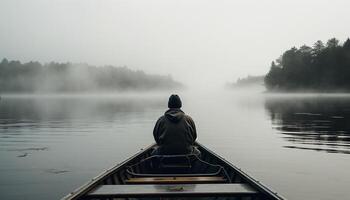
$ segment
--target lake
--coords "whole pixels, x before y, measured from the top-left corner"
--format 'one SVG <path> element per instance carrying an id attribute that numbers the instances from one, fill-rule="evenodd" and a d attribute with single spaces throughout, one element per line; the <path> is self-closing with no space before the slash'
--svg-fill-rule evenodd
<path id="1" fill-rule="evenodd" d="M 350 195 L 348 187 L 350 183 L 350 101 L 350 95 L 338 94 L 264 94 L 262 88 L 243 91 L 194 91 L 178 92 L 182 99 L 184 112 L 192 116 L 197 126 L 198 134 L 198 141 L 225 158 L 261 182 L 288 199 L 347 199 Z M 128 93 L 116 95 L 101 94 L 93 95 L 2 95 L 0 102 L 0 197 L 7 200 L 32 199 L 59 199 L 108 168 L 122 161 L 153 142 L 152 130 L 155 122 L 166 110 L 169 93 L 135 94 Z"/>

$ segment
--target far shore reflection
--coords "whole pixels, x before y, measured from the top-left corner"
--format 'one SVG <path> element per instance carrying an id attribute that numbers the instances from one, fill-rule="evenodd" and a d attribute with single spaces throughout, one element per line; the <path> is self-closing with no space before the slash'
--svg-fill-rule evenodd
<path id="1" fill-rule="evenodd" d="M 281 134 L 284 139 L 290 142 L 290 144 L 283 147 L 287 148 L 320 151 L 330 153 L 337 153 L 350 154 L 350 97 L 333 97 L 315 96 L 295 97 L 271 96 L 265 98 L 265 107 L 271 119 L 273 128 L 279 133 Z"/>

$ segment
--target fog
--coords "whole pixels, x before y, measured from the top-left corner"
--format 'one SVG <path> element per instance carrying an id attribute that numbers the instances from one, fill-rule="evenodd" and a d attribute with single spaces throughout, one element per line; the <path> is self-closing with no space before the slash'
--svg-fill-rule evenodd
<path id="1" fill-rule="evenodd" d="M 136 91 L 140 92 L 161 90 L 178 89 L 183 88 L 183 84 L 173 80 L 171 76 L 166 76 L 147 74 L 139 70 L 137 71 L 131 70 L 126 67 L 102 66 L 98 67 L 85 64 L 57 63 L 53 62 L 43 65 L 37 62 L 22 63 L 18 61 L 10 61 L 3 59 L 0 64 L 0 93 L 35 93 L 39 94 L 58 93 L 110 93 Z"/>
<path id="2" fill-rule="evenodd" d="M 288 199 L 332 199 L 335 195 L 342 199 L 347 199 L 350 176 L 348 172 L 350 148 L 350 96 L 346 94 L 278 94 L 262 93 L 263 86 L 239 91 L 235 90 L 213 91 L 190 90 L 179 93 L 183 103 L 182 109 L 194 119 L 198 133 L 197 140 L 272 189 Z M 2 95 L 0 102 L 0 191 L 4 199 L 59 199 L 110 166 L 123 161 L 137 151 L 153 142 L 152 132 L 155 122 L 167 108 L 168 92 L 141 94 L 132 93 L 124 94 L 101 94 L 67 95 L 61 94 L 40 96 L 36 95 Z"/>
<path id="3" fill-rule="evenodd" d="M 0 194 L 3 199 L 58 199 L 69 193 L 108 167 L 121 162 L 154 141 L 152 133 L 156 121 L 168 108 L 168 98 L 171 93 L 178 93 L 182 100 L 182 110 L 195 120 L 199 141 L 268 187 L 289 199 L 347 199 L 349 195 L 350 176 L 349 171 L 350 155 L 350 93 L 323 93 L 331 90 L 312 90 L 322 88 L 326 85 L 311 85 L 307 91 L 301 83 L 324 83 L 329 74 L 334 76 L 329 78 L 332 87 L 332 92 L 339 92 L 339 84 L 348 85 L 350 40 L 343 46 L 328 44 L 327 39 L 336 38 L 345 43 L 350 34 L 349 1 L 343 0 L 254 0 L 165 0 L 0 0 Z M 284 52 L 294 46 L 298 47 L 308 45 L 291 51 L 276 64 L 270 64 Z M 312 45 L 319 39 L 326 43 L 318 52 L 329 52 L 316 54 Z M 280 93 L 281 83 L 299 83 L 286 88 L 295 93 Z M 263 85 L 264 76 L 271 69 L 276 76 L 270 76 L 270 84 Z M 323 60 L 335 62 L 314 62 L 319 55 L 332 55 Z M 280 74 L 281 67 L 295 75 L 294 79 L 287 79 L 290 73 Z M 311 69 L 309 63 L 317 63 L 309 74 L 298 69 Z M 282 66 L 282 61 L 294 61 Z M 307 78 L 298 79 L 300 74 Z M 313 82 L 310 77 L 318 77 Z"/>
<path id="4" fill-rule="evenodd" d="M 142 1 L 130 0 L 124 1 L 106 0 L 102 1 L 92 0 L 33 0 L 29 1 L 17 0 L 1 0 L 0 5 L 0 55 L 11 60 L 48 62 L 53 61 L 79 63 L 83 62 L 99 66 L 108 65 L 121 66 L 125 65 L 132 69 L 143 70 L 147 73 L 166 75 L 171 74 L 173 78 L 190 86 L 217 85 L 222 85 L 226 82 L 249 75 L 261 75 L 266 74 L 272 61 L 288 48 L 305 44 L 312 45 L 314 41 L 319 39 L 324 41 L 334 36 L 344 42 L 350 31 L 348 12 L 350 2 L 341 0 L 327 1 L 323 0 L 263 1 L 187 1 L 183 0 L 164 1 L 160 0 Z"/>

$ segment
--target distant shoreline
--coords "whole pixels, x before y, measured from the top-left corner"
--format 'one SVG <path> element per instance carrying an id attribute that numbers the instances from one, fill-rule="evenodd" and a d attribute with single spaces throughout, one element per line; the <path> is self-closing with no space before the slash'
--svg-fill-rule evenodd
<path id="1" fill-rule="evenodd" d="M 327 90 L 311 90 L 302 89 L 298 90 L 267 90 L 263 92 L 266 93 L 272 93 L 270 94 L 278 93 L 295 94 L 329 94 L 350 94 L 350 90 L 341 89 Z"/>
<path id="2" fill-rule="evenodd" d="M 350 93 L 350 81 L 349 77 L 350 71 L 350 41 L 349 37 L 342 45 L 337 38 L 330 38 L 325 45 L 321 40 L 317 40 L 312 47 L 304 45 L 299 48 L 294 47 L 286 51 L 277 59 L 271 63 L 270 71 L 267 74 L 263 80 L 268 91 L 289 92 L 307 92 L 330 93 Z"/>
<path id="3" fill-rule="evenodd" d="M 21 63 L 20 61 L 3 59 L 0 63 L 0 93 L 32 94 L 81 93 L 116 93 L 132 91 L 138 92 L 149 91 L 163 91 L 167 90 L 180 89 L 184 88 L 183 84 L 175 80 L 169 75 L 164 75 L 148 74 L 140 70 L 132 70 L 126 67 L 117 67 L 108 65 L 99 67 L 86 64 L 62 63 L 52 62 L 44 64 L 32 61 L 27 63 Z"/>

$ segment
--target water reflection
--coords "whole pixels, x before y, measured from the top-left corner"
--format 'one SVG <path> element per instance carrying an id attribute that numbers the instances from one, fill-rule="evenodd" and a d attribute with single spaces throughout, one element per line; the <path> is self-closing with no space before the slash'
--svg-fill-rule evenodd
<path id="1" fill-rule="evenodd" d="M 104 117 L 110 119 L 114 119 L 118 113 L 142 112 L 146 110 L 161 107 L 164 103 L 161 99 L 156 96 L 137 98 L 133 96 L 107 96 L 103 97 L 95 96 L 4 96 L 0 102 L 0 117 L 3 121 L 0 122 L 0 124 L 5 124 L 9 122 L 15 121 L 17 125 L 21 126 L 34 121 L 51 120 L 55 120 L 59 122 L 63 119 L 86 118 Z"/>
<path id="2" fill-rule="evenodd" d="M 94 131 L 100 131 L 118 125 L 121 129 L 126 121 L 130 122 L 143 116 L 149 110 L 157 110 L 163 107 L 164 101 L 157 96 L 149 96 L 141 98 L 135 98 L 135 96 L 128 96 L 106 96 L 102 97 L 96 96 L 4 96 L 0 101 L 0 151 L 4 149 L 7 150 L 16 149 L 19 145 L 22 149 L 25 143 L 25 148 L 47 148 L 41 144 L 46 145 L 51 142 L 55 142 L 67 136 L 80 135 L 86 135 Z"/>
<path id="3" fill-rule="evenodd" d="M 283 147 L 297 149 L 323 151 L 330 153 L 339 153 L 350 154 L 350 96 L 316 96 L 308 95 L 293 96 L 288 95 L 286 96 L 270 96 L 265 98 L 265 107 L 272 121 L 273 128 L 277 130 L 282 136 L 286 140 L 290 142 L 290 145 L 286 145 Z"/>
<path id="4" fill-rule="evenodd" d="M 111 95 L 99 96 L 85 95 L 65 96 L 35 96 L 13 95 L 1 96 L 0 105 L 0 199 L 58 199 L 65 195 L 99 173 L 108 166 L 113 166 L 115 161 L 121 161 L 140 147 L 150 143 L 152 139 L 150 132 L 155 121 L 166 105 L 167 96 L 153 95 Z"/>

